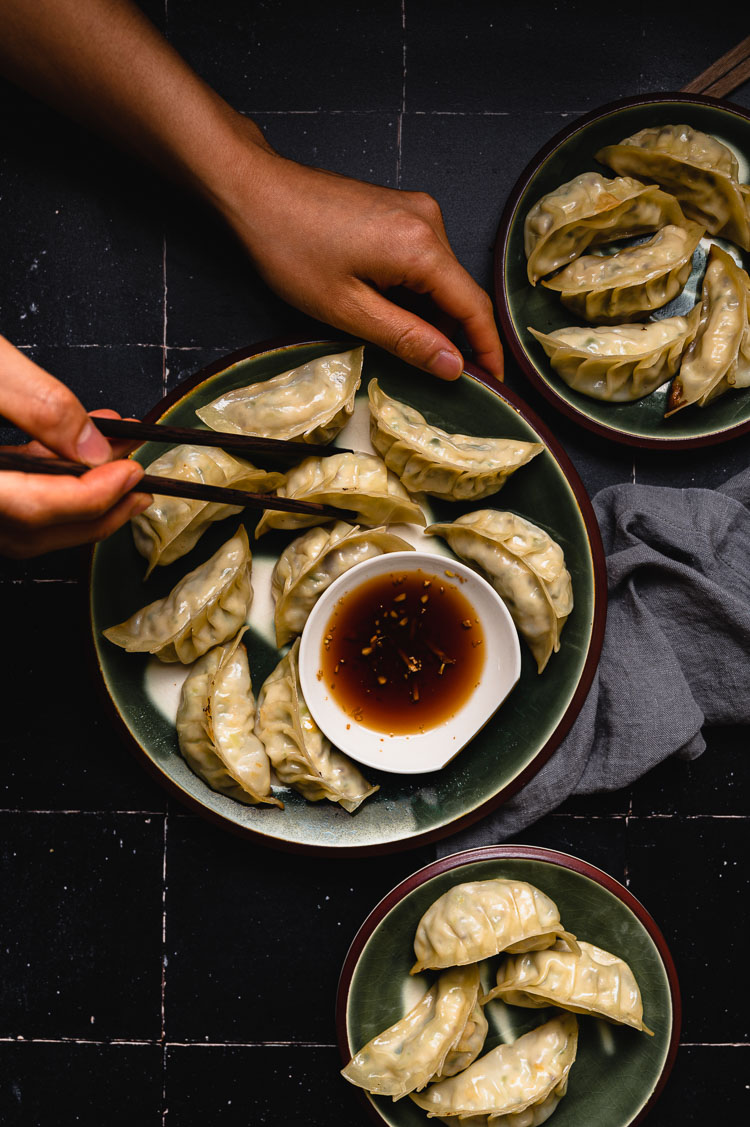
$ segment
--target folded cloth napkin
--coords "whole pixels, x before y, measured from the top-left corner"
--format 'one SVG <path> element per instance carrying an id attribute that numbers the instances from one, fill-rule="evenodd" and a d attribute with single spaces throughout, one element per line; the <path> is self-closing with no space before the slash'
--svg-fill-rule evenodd
<path id="1" fill-rule="evenodd" d="M 440 855 L 509 838 L 572 796 L 623 788 L 671 755 L 694 760 L 706 749 L 701 730 L 704 725 L 750 723 L 750 468 L 715 490 L 622 484 L 602 489 L 593 500 L 607 557 L 608 613 L 601 659 L 587 699 L 569 734 L 542 768 L 522 790 L 484 820 L 437 845 Z"/>

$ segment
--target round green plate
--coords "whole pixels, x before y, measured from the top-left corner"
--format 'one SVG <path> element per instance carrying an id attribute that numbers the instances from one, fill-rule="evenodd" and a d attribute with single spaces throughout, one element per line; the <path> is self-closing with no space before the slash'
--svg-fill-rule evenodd
<path id="1" fill-rule="evenodd" d="M 653 919 L 629 891 L 604 872 L 573 856 L 541 848 L 500 844 L 472 850 L 440 859 L 404 880 L 376 906 L 355 937 L 343 967 L 337 997 L 338 1040 L 343 1063 L 372 1038 L 390 1026 L 412 1007 L 434 978 L 426 974 L 411 978 L 408 972 L 414 961 L 413 940 L 420 917 L 439 896 L 458 883 L 502 877 L 526 881 L 538 887 L 556 901 L 565 929 L 623 958 L 631 967 L 641 990 L 645 1021 L 655 1036 L 591 1017 L 579 1016 L 578 1054 L 570 1073 L 568 1091 L 550 1121 L 556 1127 L 624 1127 L 640 1122 L 660 1092 L 671 1069 L 678 1046 L 681 1015 L 680 995 L 675 968 L 665 941 Z M 510 1042 L 548 1020 L 556 1011 L 524 1009 L 493 1000 L 485 1009 L 490 1028 L 483 1054 L 502 1042 Z M 358 1089 L 375 1122 L 393 1127 L 423 1127 L 432 1120 L 407 1097 L 394 1103 L 389 1097 L 374 1097 Z M 484 986 L 494 985 L 498 956 L 482 965 Z"/>
<path id="2" fill-rule="evenodd" d="M 124 620 L 142 606 L 165 595 L 186 572 L 202 563 L 233 533 L 241 517 L 214 523 L 190 554 L 144 579 L 145 561 L 137 554 L 128 527 L 97 546 L 92 553 L 90 593 L 92 638 L 104 693 L 131 748 L 171 792 L 193 809 L 235 831 L 281 848 L 341 854 L 389 852 L 432 841 L 476 820 L 513 793 L 540 768 L 569 729 L 588 691 L 601 649 L 606 607 L 606 576 L 599 532 L 588 497 L 561 447 L 518 398 L 471 366 L 457 383 L 440 382 L 367 345 L 364 372 L 353 419 L 341 433 L 338 444 L 360 448 L 367 435 L 367 382 L 376 375 L 387 393 L 409 401 L 431 421 L 452 431 L 521 437 L 545 443 L 547 449 L 509 479 L 502 492 L 483 503 L 514 510 L 549 530 L 562 546 L 573 583 L 575 608 L 563 631 L 561 648 L 540 677 L 525 646 L 520 683 L 485 728 L 443 771 L 428 775 L 366 774 L 381 787 L 353 816 L 331 802 L 308 803 L 295 792 L 279 788 L 286 809 L 243 805 L 213 791 L 192 772 L 179 754 L 173 720 L 183 668 L 122 651 L 102 637 L 102 629 Z M 351 347 L 351 342 L 330 340 L 258 346 L 213 365 L 185 382 L 151 412 L 148 419 L 178 426 L 196 426 L 195 410 L 225 390 L 268 378 L 318 356 Z M 254 596 L 246 642 L 255 692 L 280 659 L 273 640 L 270 570 L 293 533 L 272 533 L 252 544 Z M 453 519 L 471 506 L 432 501 L 429 506 L 436 520 Z M 161 448 L 147 443 L 136 454 L 145 465 L 155 458 Z M 448 552 L 441 540 L 425 537 L 425 549 Z M 244 520 L 251 536 L 258 516 L 248 510 Z"/>
<path id="3" fill-rule="evenodd" d="M 555 136 L 536 156 L 520 176 L 504 210 L 496 239 L 494 282 L 496 300 L 503 329 L 516 359 L 529 380 L 555 407 L 581 425 L 612 440 L 641 448 L 682 449 L 723 442 L 750 431 L 750 391 L 729 392 L 702 408 L 690 407 L 664 419 L 668 384 L 634 403 L 615 404 L 596 400 L 573 390 L 554 372 L 540 344 L 529 334 L 528 325 L 547 333 L 572 324 L 585 324 L 563 307 L 556 293 L 541 286 L 531 287 L 527 277 L 523 232 L 525 216 L 540 197 L 584 171 L 599 171 L 608 177 L 616 174 L 596 161 L 594 154 L 606 144 L 615 143 L 646 127 L 681 123 L 713 135 L 733 149 L 739 160 L 741 180 L 750 181 L 750 116 L 741 108 L 706 97 L 678 93 L 637 97 L 613 103 L 579 119 Z M 658 317 L 687 312 L 699 297 L 706 253 L 703 242 L 694 260 L 694 270 L 682 294 L 658 312 Z M 750 255 L 735 248 L 747 269 Z M 730 244 L 716 239 L 726 250 Z"/>

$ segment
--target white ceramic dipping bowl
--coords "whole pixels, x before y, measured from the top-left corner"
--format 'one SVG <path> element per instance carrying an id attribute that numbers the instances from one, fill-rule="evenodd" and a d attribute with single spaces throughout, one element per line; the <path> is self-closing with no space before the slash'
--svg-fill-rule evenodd
<path id="1" fill-rule="evenodd" d="M 468 567 L 445 556 L 415 551 L 403 551 L 379 556 L 360 563 L 335 580 L 314 606 L 302 633 L 299 665 L 302 692 L 314 721 L 335 746 L 360 763 L 379 770 L 402 774 L 424 773 L 442 769 L 488 721 L 520 678 L 521 659 L 518 635 L 506 606 L 488 582 Z M 484 638 L 484 662 L 475 685 L 453 714 L 434 726 L 406 734 L 391 734 L 356 721 L 340 705 L 322 675 L 324 640 L 338 604 L 362 585 L 380 575 L 402 575 L 417 571 L 457 587 L 478 618 Z"/>

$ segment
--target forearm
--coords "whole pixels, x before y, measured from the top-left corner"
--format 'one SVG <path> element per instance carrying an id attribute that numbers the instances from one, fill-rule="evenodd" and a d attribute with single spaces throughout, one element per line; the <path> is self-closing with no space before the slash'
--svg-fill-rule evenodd
<path id="1" fill-rule="evenodd" d="M 243 179 L 252 177 L 254 155 L 262 159 L 272 153 L 256 125 L 240 115 L 198 77 L 139 9 L 126 0 L 0 0 L 0 69 L 11 80 L 155 166 L 166 175 L 185 184 L 220 208 L 238 174 L 238 163 L 241 158 Z"/>

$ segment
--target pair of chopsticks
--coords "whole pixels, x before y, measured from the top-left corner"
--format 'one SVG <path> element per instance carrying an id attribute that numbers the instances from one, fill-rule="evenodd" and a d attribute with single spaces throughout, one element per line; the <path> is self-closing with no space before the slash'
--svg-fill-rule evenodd
<path id="1" fill-rule="evenodd" d="M 105 436 L 133 441 L 147 441 L 220 447 L 236 454 L 259 457 L 268 456 L 299 460 L 312 455 L 353 452 L 341 447 L 325 448 L 300 442 L 284 441 L 218 432 L 145 423 L 139 421 L 94 417 L 92 421 Z M 145 474 L 131 491 L 156 494 L 265 510 L 273 510 L 312 515 L 326 519 L 357 521 L 356 512 L 318 503 L 278 497 L 273 494 L 261 494 L 167 477 Z M 7 449 L 0 451 L 0 470 L 13 470 L 38 474 L 83 476 L 91 467 L 62 459 L 41 457 Z"/>
<path id="2" fill-rule="evenodd" d="M 750 36 L 748 36 L 704 71 L 691 82 L 682 88 L 682 92 L 699 93 L 715 97 L 722 97 L 732 92 L 750 78 Z"/>

